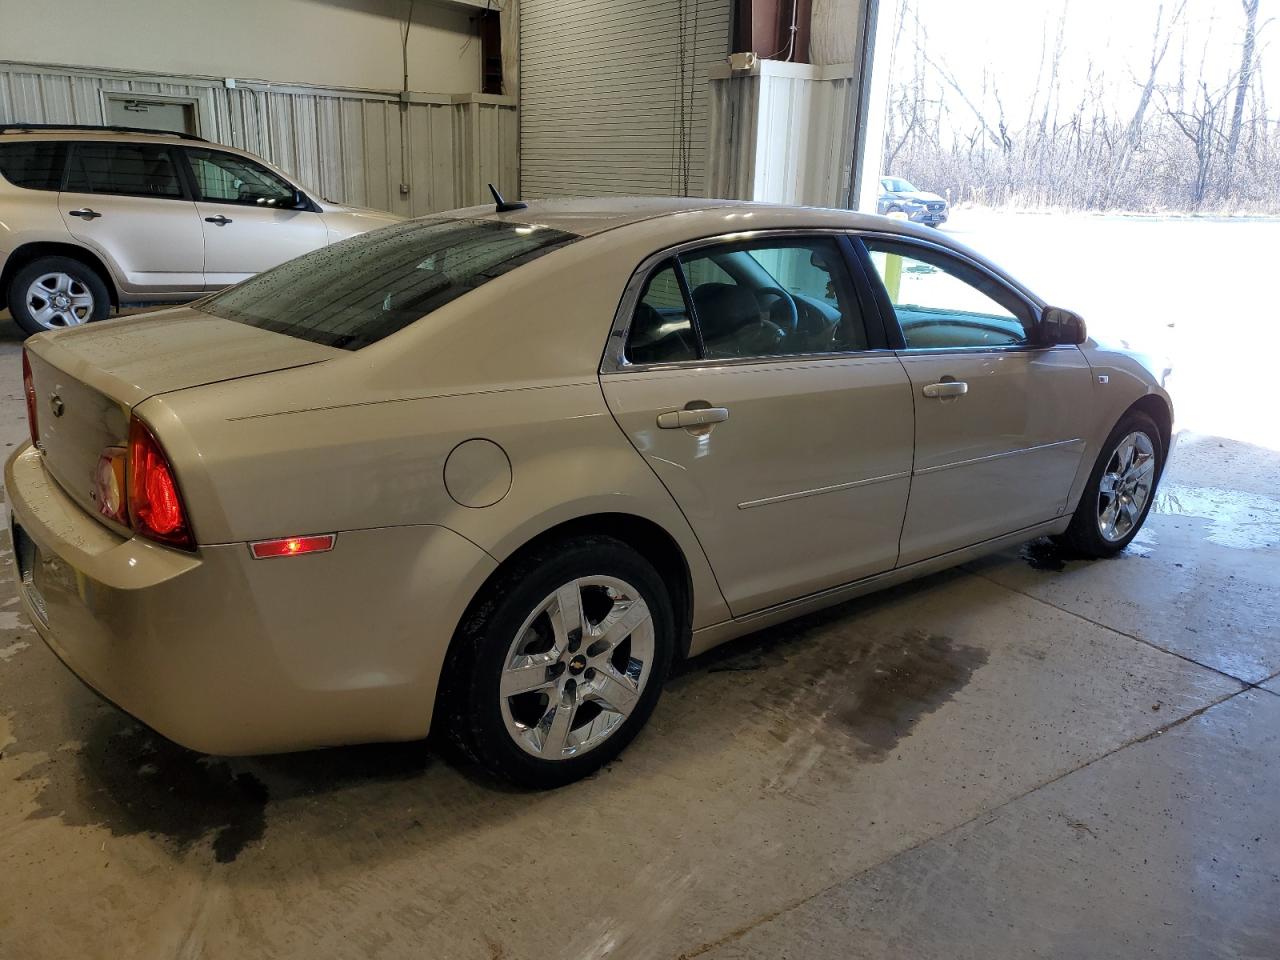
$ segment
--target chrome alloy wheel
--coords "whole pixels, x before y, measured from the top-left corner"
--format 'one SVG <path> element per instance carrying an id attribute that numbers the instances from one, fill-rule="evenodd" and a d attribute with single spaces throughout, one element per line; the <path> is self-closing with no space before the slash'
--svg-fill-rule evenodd
<path id="1" fill-rule="evenodd" d="M 39 277 L 32 282 L 26 291 L 25 302 L 32 317 L 39 325 L 47 329 L 57 329 L 86 323 L 93 317 L 95 305 L 93 295 L 87 286 L 68 274 L 60 272 L 52 272 Z"/>
<path id="2" fill-rule="evenodd" d="M 1130 534 L 1141 518 L 1154 484 L 1156 461 L 1153 443 L 1146 433 L 1135 431 L 1124 437 L 1116 447 L 1108 461 L 1099 483 L 1097 506 L 1097 521 L 1100 534 L 1108 542 L 1120 541 Z"/>
<path id="3" fill-rule="evenodd" d="M 636 706 L 649 678 L 655 653 L 654 623 L 650 610 L 637 589 L 625 581 L 605 576 L 588 576 L 566 583 L 540 602 L 518 630 L 508 650 L 500 681 L 501 712 L 507 731 L 521 749 L 542 760 L 562 760 L 581 755 L 600 745 L 625 722 Z"/>

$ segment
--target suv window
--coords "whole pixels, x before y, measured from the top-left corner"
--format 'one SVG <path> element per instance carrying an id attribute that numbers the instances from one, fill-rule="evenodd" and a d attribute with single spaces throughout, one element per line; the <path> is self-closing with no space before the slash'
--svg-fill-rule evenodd
<path id="1" fill-rule="evenodd" d="M 634 313 L 628 334 L 626 355 L 629 362 L 637 364 L 678 362 L 698 359 L 696 338 L 677 274 L 674 260 L 668 260 L 650 275 Z"/>
<path id="2" fill-rule="evenodd" d="M 13 185 L 29 189 L 56 191 L 60 189 L 65 161 L 65 142 L 36 140 L 11 143 L 0 143 L 0 174 Z"/>
<path id="3" fill-rule="evenodd" d="M 580 238 L 574 235 L 548 228 L 490 221 L 440 219 L 410 221 L 362 234 L 298 257 L 202 301 L 198 309 L 213 315 L 328 346 L 356 350 L 383 339 L 483 284 Z"/>
<path id="4" fill-rule="evenodd" d="M 170 198 L 181 198 L 182 192 L 172 147 L 166 145 L 125 142 L 85 141 L 72 144 L 72 158 L 66 188 L 67 192 Z"/>
<path id="5" fill-rule="evenodd" d="M 988 273 L 936 250 L 902 242 L 866 239 L 866 246 L 899 323 L 907 349 L 1014 346 L 1029 343 L 1033 320 L 1029 306 Z"/>
<path id="6" fill-rule="evenodd" d="M 253 205 L 292 207 L 294 202 L 294 187 L 261 165 L 241 156 L 200 148 L 185 148 L 200 200 Z"/>
<path id="7" fill-rule="evenodd" d="M 826 353 L 867 349 L 866 329 L 838 242 L 832 237 L 787 240 L 769 240 L 707 248 L 680 258 L 689 280 L 696 320 L 706 358 L 760 357 Z M 710 274 L 724 279 L 693 282 Z"/>

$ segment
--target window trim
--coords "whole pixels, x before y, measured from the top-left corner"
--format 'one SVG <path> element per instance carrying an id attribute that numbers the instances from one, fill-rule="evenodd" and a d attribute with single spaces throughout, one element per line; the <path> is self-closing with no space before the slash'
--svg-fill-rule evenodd
<path id="1" fill-rule="evenodd" d="M 929 240 L 887 231 L 859 230 L 850 232 L 850 239 L 854 241 L 863 268 L 894 350 L 912 356 L 964 353 L 1021 352 L 1045 350 L 1064 345 L 1041 344 L 1035 341 L 1035 332 L 1040 325 L 1045 303 L 1024 287 L 986 263 L 966 253 Z M 883 283 L 871 262 L 866 240 L 883 240 L 905 246 L 921 248 L 959 262 L 986 276 L 1027 308 L 1032 322 L 1031 336 L 1026 343 L 994 346 L 986 345 L 911 348 L 907 345 L 894 309 Z"/>
<path id="2" fill-rule="evenodd" d="M 866 289 L 869 284 L 863 265 L 853 257 L 853 244 L 848 241 L 852 231 L 846 228 L 815 228 L 795 227 L 735 232 L 687 241 L 661 249 L 643 259 L 628 280 L 616 311 L 599 370 L 599 374 L 604 374 L 698 368 L 805 362 L 868 356 L 885 356 L 893 347 L 884 337 L 886 329 L 877 304 Z M 682 292 L 697 336 L 701 340 L 700 329 L 680 260 L 685 254 L 709 247 L 769 240 L 774 238 L 801 241 L 806 238 L 834 238 L 844 261 L 862 317 L 869 344 L 866 349 L 817 353 L 799 353 L 752 357 L 702 358 L 669 362 L 640 364 L 629 361 L 626 356 L 626 344 L 635 310 L 645 286 L 653 272 L 669 260 L 675 261 Z M 869 342 L 881 339 L 879 346 Z"/>
<path id="3" fill-rule="evenodd" d="M 84 196 L 123 197 L 171 202 L 193 201 L 185 165 L 185 158 L 177 145 L 166 143 L 145 143 L 127 140 L 86 139 L 67 141 L 68 146 L 60 193 L 72 193 Z M 76 153 L 87 144 L 100 144 L 116 145 L 124 144 L 146 148 L 166 149 L 170 151 L 180 191 L 179 195 L 175 196 L 122 192 L 116 191 L 88 192 L 69 189 L 71 171 Z"/>
<path id="4" fill-rule="evenodd" d="M 282 173 L 273 169 L 260 159 L 217 148 L 212 145 L 184 145 L 180 149 L 182 156 L 182 165 L 192 199 L 199 203 L 216 204 L 245 209 L 271 210 L 285 212 L 320 212 L 320 208 L 304 190 Z M 201 150 L 207 153 L 221 154 L 260 166 L 270 174 L 283 182 L 299 195 L 303 201 L 301 205 L 294 207 L 283 207 L 263 206 L 231 200 L 204 197 L 199 185 L 190 154 L 191 150 Z"/>

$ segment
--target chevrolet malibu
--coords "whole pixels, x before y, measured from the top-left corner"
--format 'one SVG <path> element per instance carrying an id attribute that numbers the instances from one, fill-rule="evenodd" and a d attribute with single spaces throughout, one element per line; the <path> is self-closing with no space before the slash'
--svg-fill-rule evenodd
<path id="1" fill-rule="evenodd" d="M 425 736 L 434 725 L 481 765 L 517 783 L 545 788 L 580 778 L 618 754 L 652 714 L 671 664 L 741 634 L 1034 537 L 1057 535 L 1085 556 L 1106 557 L 1126 547 L 1145 519 L 1171 441 L 1172 403 L 1144 359 L 1088 340 L 1080 317 L 1046 303 L 980 255 L 924 227 L 855 213 L 690 199 L 504 204 L 400 223 L 303 256 L 188 307 L 37 335 L 25 344 L 24 375 L 32 438 L 5 467 L 23 608 L 54 652 L 93 688 L 166 736 L 201 752 L 243 754 Z"/>

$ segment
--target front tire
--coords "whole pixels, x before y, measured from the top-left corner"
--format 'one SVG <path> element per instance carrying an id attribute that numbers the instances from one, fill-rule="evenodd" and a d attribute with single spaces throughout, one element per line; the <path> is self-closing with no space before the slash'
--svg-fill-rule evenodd
<path id="1" fill-rule="evenodd" d="M 40 257 L 17 271 L 11 280 L 7 299 L 11 316 L 27 335 L 76 326 L 106 318 L 111 308 L 110 291 L 97 272 L 81 261 L 68 257 Z"/>
<path id="2" fill-rule="evenodd" d="M 442 679 L 440 703 L 451 740 L 461 752 L 496 776 L 527 788 L 548 789 L 581 779 L 615 758 L 643 726 L 657 703 L 675 649 L 675 618 L 666 586 L 651 564 L 627 545 L 611 537 L 593 536 L 561 541 L 523 557 L 486 587 L 458 629 Z"/>
<path id="3" fill-rule="evenodd" d="M 1160 432 L 1152 418 L 1140 411 L 1132 410 L 1124 415 L 1110 433 L 1091 472 L 1070 525 L 1059 540 L 1084 558 L 1104 558 L 1113 556 L 1129 545 L 1144 523 L 1154 501 L 1156 487 L 1163 470 L 1165 454 Z"/>

